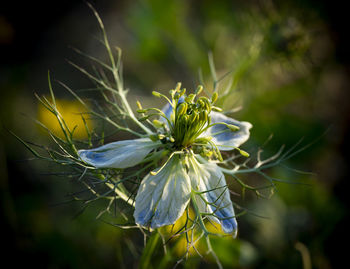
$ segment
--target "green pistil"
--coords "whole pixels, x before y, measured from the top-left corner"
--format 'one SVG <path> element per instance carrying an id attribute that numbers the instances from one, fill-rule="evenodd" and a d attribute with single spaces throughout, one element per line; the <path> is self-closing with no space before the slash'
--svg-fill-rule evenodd
<path id="1" fill-rule="evenodd" d="M 175 140 L 175 146 L 180 149 L 189 147 L 193 144 L 196 139 L 201 133 L 205 126 L 210 125 L 210 117 L 208 116 L 211 110 L 212 103 L 208 98 L 204 97 L 200 97 L 195 101 L 198 94 L 202 91 L 202 87 L 198 87 L 196 94 L 191 94 L 188 96 L 184 96 L 184 103 L 178 104 L 178 100 L 174 100 L 176 105 L 172 117 L 174 117 L 174 124 L 172 134 Z M 182 96 L 184 95 L 184 91 L 180 91 L 178 96 Z M 173 95 L 177 97 L 177 94 Z"/>

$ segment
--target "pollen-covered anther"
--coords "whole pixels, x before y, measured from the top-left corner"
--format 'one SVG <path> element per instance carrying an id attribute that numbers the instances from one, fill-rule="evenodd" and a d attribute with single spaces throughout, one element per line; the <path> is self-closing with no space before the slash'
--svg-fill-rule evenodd
<path id="1" fill-rule="evenodd" d="M 179 92 L 181 88 L 181 84 L 182 86 L 181 82 L 179 82 L 176 84 L 175 91 L 178 92 Z"/>
<path id="2" fill-rule="evenodd" d="M 249 158 L 250 154 L 247 152 L 239 148 L 237 148 L 237 149 L 241 155 L 247 158 Z"/>
<path id="3" fill-rule="evenodd" d="M 166 136 L 162 134 L 158 134 L 158 139 L 161 140 L 165 138 L 166 138 Z"/>
<path id="4" fill-rule="evenodd" d="M 162 94 L 156 91 L 152 91 L 152 95 L 156 96 L 157 97 L 161 97 Z"/>
<path id="5" fill-rule="evenodd" d="M 186 102 L 188 103 L 192 103 L 194 100 L 196 96 L 195 94 L 189 94 L 185 99 Z"/>
<path id="6" fill-rule="evenodd" d="M 174 88 L 173 90 L 172 88 L 169 92 L 169 93 L 172 98 L 174 98 L 175 92 Z"/>
<path id="7" fill-rule="evenodd" d="M 185 95 L 186 91 L 186 88 L 183 88 L 179 95 L 180 95 L 180 97 L 184 95 Z"/>
<path id="8" fill-rule="evenodd" d="M 199 116 L 199 121 L 202 122 L 207 122 L 208 120 L 208 115 L 207 111 L 204 110 L 203 112 L 202 110 Z"/>
<path id="9" fill-rule="evenodd" d="M 211 98 L 211 102 L 214 103 L 217 101 L 218 97 L 218 93 L 216 92 L 214 92 Z"/>
<path id="10" fill-rule="evenodd" d="M 139 102 L 137 99 L 136 104 L 139 110 L 142 110 L 143 108 L 140 102 Z"/>
<path id="11" fill-rule="evenodd" d="M 188 103 L 181 103 L 178 108 L 177 111 L 178 115 L 181 115 L 186 113 L 188 105 L 186 104 Z"/>
<path id="12" fill-rule="evenodd" d="M 198 101 L 200 102 L 201 108 L 202 108 L 209 112 L 211 111 L 211 104 L 208 98 L 204 97 L 200 97 Z"/>
<path id="13" fill-rule="evenodd" d="M 200 84 L 197 88 L 195 93 L 197 94 L 195 95 L 198 95 L 202 92 L 203 88 L 202 84 L 201 86 Z"/>
<path id="14" fill-rule="evenodd" d="M 221 112 L 224 110 L 220 108 L 215 106 L 212 106 L 211 109 L 216 112 Z"/>
<path id="15" fill-rule="evenodd" d="M 238 126 L 230 124 L 225 125 L 232 131 L 234 132 L 240 130 L 240 128 Z"/>
<path id="16" fill-rule="evenodd" d="M 156 119 L 154 120 L 153 121 L 153 125 L 157 128 L 162 128 L 165 124 L 162 122 Z"/>

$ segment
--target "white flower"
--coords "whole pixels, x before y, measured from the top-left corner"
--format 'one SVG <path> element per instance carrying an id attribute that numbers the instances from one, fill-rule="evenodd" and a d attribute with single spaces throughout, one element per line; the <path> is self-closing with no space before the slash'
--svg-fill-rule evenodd
<path id="1" fill-rule="evenodd" d="M 136 224 L 153 229 L 167 225 L 174 224 L 182 215 L 190 202 L 198 211 L 201 217 L 207 217 L 212 221 L 219 223 L 225 233 L 236 235 L 237 231 L 237 222 L 224 175 L 220 168 L 212 159 L 221 160 L 220 150 L 225 151 L 236 149 L 249 138 L 249 131 L 252 126 L 249 122 L 240 122 L 230 118 L 221 113 L 214 111 L 213 101 L 201 96 L 194 102 L 196 95 L 186 96 L 183 91 L 177 90 L 172 93 L 172 100 L 162 109 L 160 121 L 163 125 L 158 134 L 154 134 L 152 138 L 145 138 L 115 142 L 90 150 L 82 150 L 78 152 L 81 159 L 86 163 L 97 168 L 127 168 L 146 162 L 148 158 L 154 161 L 163 162 L 150 157 L 155 152 L 163 150 L 168 153 L 168 157 L 163 166 L 148 174 L 142 180 L 135 199 L 135 207 L 134 216 Z"/>

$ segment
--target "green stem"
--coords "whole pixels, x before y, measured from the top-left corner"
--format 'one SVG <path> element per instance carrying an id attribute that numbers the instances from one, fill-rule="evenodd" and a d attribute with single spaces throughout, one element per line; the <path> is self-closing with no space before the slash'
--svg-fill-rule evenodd
<path id="1" fill-rule="evenodd" d="M 122 103 L 123 103 L 126 110 L 129 115 L 130 118 L 142 129 L 148 134 L 153 134 L 153 132 L 138 120 L 134 114 L 127 100 L 123 89 L 119 89 L 120 96 Z"/>
<path id="2" fill-rule="evenodd" d="M 202 218 L 201 213 L 196 202 L 195 198 L 195 194 L 192 190 L 191 195 L 191 200 L 193 207 L 194 210 L 199 221 L 199 225 L 200 225 L 203 231 L 205 236 L 207 237 L 209 233 L 208 230 L 207 230 Z"/>
<path id="3" fill-rule="evenodd" d="M 150 262 L 153 254 L 159 241 L 160 237 L 159 233 L 157 231 L 153 233 L 153 234 L 149 239 L 145 247 L 141 256 L 140 261 L 139 268 L 142 269 L 147 269 L 151 268 Z"/>

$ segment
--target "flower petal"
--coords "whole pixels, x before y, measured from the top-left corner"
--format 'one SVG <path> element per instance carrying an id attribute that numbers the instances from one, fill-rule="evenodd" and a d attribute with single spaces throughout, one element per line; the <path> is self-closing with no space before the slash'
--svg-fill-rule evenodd
<path id="1" fill-rule="evenodd" d="M 124 168 L 131 167 L 139 163 L 154 149 L 160 145 L 147 138 L 140 138 L 142 139 L 126 140 L 120 141 L 107 144 L 97 148 L 88 150 L 79 150 L 78 153 L 81 159 L 85 162 L 97 168 Z"/>
<path id="2" fill-rule="evenodd" d="M 165 115 L 169 120 L 171 115 L 171 114 L 173 110 L 173 107 L 168 103 L 162 108 L 162 113 L 163 111 Z M 161 120 L 165 120 L 162 116 L 161 119 Z"/>
<path id="3" fill-rule="evenodd" d="M 166 225 L 169 225 L 175 223 L 177 219 L 181 217 L 190 199 L 191 187 L 190 180 L 180 159 L 178 156 L 173 156 L 163 168 L 155 175 L 147 175 L 142 181 L 135 199 L 135 210 L 134 214 L 135 222 L 139 225 L 146 227 L 150 226 L 153 229 Z"/>
<path id="4" fill-rule="evenodd" d="M 214 163 L 207 162 L 202 164 L 198 162 L 195 158 L 190 158 L 191 166 L 189 172 L 192 187 L 196 192 L 200 192 L 201 194 L 196 195 L 196 201 L 200 211 L 203 213 L 214 213 L 209 218 L 214 221 L 221 224 L 223 231 L 231 234 L 235 237 L 237 233 L 237 224 L 233 207 L 227 187 L 225 178 L 219 167 Z"/>
<path id="5" fill-rule="evenodd" d="M 201 136 L 213 136 L 212 142 L 214 142 L 218 148 L 220 150 L 224 151 L 228 151 L 240 146 L 242 144 L 247 141 L 250 135 L 249 131 L 252 127 L 252 124 L 248 122 L 241 122 L 228 117 L 221 113 L 212 111 L 210 114 L 212 123 L 218 123 L 222 122 L 240 127 L 238 131 L 231 131 L 226 125 L 220 124 L 215 125 L 202 134 Z"/>

